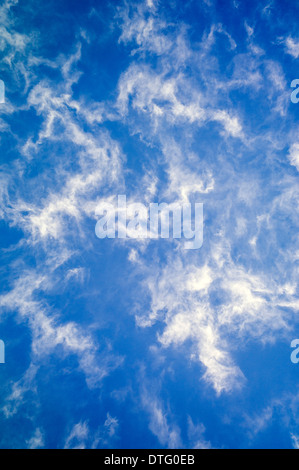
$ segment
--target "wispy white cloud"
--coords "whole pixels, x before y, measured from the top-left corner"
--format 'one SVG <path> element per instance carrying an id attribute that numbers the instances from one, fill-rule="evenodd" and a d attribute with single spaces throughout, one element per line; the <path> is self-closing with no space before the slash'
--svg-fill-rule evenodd
<path id="1" fill-rule="evenodd" d="M 43 448 L 45 444 L 44 440 L 44 436 L 43 433 L 40 428 L 37 428 L 33 436 L 27 441 L 28 447 L 30 449 L 34 449 Z"/>
<path id="2" fill-rule="evenodd" d="M 299 143 L 293 143 L 291 147 L 288 155 L 291 165 L 295 166 L 298 171 L 299 171 Z"/>
<path id="3" fill-rule="evenodd" d="M 203 424 L 194 424 L 190 416 L 188 418 L 188 437 L 194 449 L 211 449 L 211 443 L 205 439 L 204 435 L 205 431 L 205 428 Z"/>
<path id="4" fill-rule="evenodd" d="M 296 59 L 299 57 L 299 40 L 290 36 L 288 36 L 285 40 L 285 44 L 286 52 L 290 55 Z"/>
<path id="5" fill-rule="evenodd" d="M 151 431 L 158 439 L 161 445 L 170 448 L 179 448 L 183 445 L 181 443 L 180 431 L 178 427 L 169 423 L 167 414 L 159 400 L 159 399 L 155 394 L 151 393 L 145 388 L 144 388 L 141 395 L 142 405 L 149 414 L 150 424 L 149 422 L 149 427 Z"/>
<path id="6" fill-rule="evenodd" d="M 88 439 L 89 433 L 89 428 L 87 423 L 85 422 L 80 422 L 75 425 L 74 426 L 67 438 L 65 444 L 65 449 L 85 449 L 86 447 L 86 440 Z"/>

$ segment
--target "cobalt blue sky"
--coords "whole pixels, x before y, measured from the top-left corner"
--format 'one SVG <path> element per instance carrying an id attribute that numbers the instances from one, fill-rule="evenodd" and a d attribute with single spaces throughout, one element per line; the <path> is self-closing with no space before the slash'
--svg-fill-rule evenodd
<path id="1" fill-rule="evenodd" d="M 299 2 L 225 0 L 113 1 L 86 0 L 3 0 L 0 7 L 0 78 L 5 82 L 6 102 L 0 105 L 1 152 L 0 221 L 1 250 L 0 337 L 6 344 L 6 364 L 0 364 L 0 448 L 299 448 L 299 366 L 290 361 L 290 342 L 299 336 L 298 311 L 298 278 L 299 240 L 298 236 L 299 106 L 291 102 L 291 82 L 299 77 Z M 204 203 L 204 243 L 200 250 L 185 250 L 181 240 L 100 240 L 94 235 L 101 201 L 114 201 L 122 193 L 132 202 Z"/>

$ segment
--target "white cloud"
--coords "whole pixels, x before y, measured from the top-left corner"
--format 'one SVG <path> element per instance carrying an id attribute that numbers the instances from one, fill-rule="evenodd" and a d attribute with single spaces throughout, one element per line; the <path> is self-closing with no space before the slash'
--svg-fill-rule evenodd
<path id="1" fill-rule="evenodd" d="M 112 417 L 108 412 L 107 414 L 107 418 L 105 422 L 104 421 L 104 426 L 107 430 L 108 436 L 110 437 L 114 436 L 117 430 L 119 425 L 118 420 L 114 417 Z"/>
<path id="2" fill-rule="evenodd" d="M 293 445 L 294 450 L 295 449 L 299 449 L 299 437 L 296 435 L 292 433 L 291 432 L 291 437 Z"/>
<path id="3" fill-rule="evenodd" d="M 226 132 L 230 135 L 234 137 L 242 137 L 243 135 L 242 127 L 237 117 L 231 117 L 228 113 L 227 111 L 216 111 L 213 115 L 213 119 L 222 123 Z"/>
<path id="4" fill-rule="evenodd" d="M 89 428 L 87 422 L 80 422 L 75 425 L 74 426 L 66 440 L 64 448 L 67 449 L 85 449 L 86 447 L 86 440 L 88 439 L 89 433 Z"/>
<path id="5" fill-rule="evenodd" d="M 204 438 L 205 429 L 204 425 L 200 423 L 200 424 L 195 425 L 192 420 L 190 416 L 188 418 L 188 437 L 189 439 L 192 443 L 192 448 L 197 449 L 211 449 L 211 443 Z"/>
<path id="6" fill-rule="evenodd" d="M 3 411 L 5 417 L 9 418 L 13 416 L 17 413 L 19 408 L 24 402 L 26 394 L 33 394 L 37 391 L 34 385 L 33 386 L 34 382 L 38 368 L 32 362 L 27 370 L 19 380 L 12 385 L 12 390 L 10 394 L 5 401 L 6 402 L 2 408 L 2 413 Z"/>
<path id="7" fill-rule="evenodd" d="M 286 38 L 285 41 L 286 52 L 290 55 L 296 59 L 299 57 L 299 40 L 291 37 L 292 36 L 290 36 Z"/>
<path id="8" fill-rule="evenodd" d="M 46 303 L 35 299 L 35 294 L 37 290 L 50 288 L 51 284 L 51 280 L 50 276 L 42 276 L 32 272 L 28 272 L 18 278 L 12 290 L 6 294 L 0 295 L 0 306 L 2 309 L 16 311 L 19 313 L 20 320 L 29 325 L 32 333 L 32 351 L 35 365 L 38 366 L 38 362 L 44 357 L 52 354 L 58 345 L 62 346 L 66 354 L 73 354 L 77 355 L 79 367 L 84 373 L 86 377 L 87 384 L 91 387 L 97 386 L 108 373 L 111 368 L 117 367 L 120 363 L 121 359 L 113 359 L 110 353 L 106 356 L 98 353 L 98 347 L 90 335 L 87 334 L 79 325 L 74 322 L 60 323 L 57 314 L 53 313 Z M 18 397 L 18 393 L 14 392 L 11 398 Z"/>
<path id="9" fill-rule="evenodd" d="M 150 420 L 149 427 L 151 431 L 158 439 L 161 445 L 171 449 L 176 449 L 182 447 L 180 433 L 180 431 L 178 427 L 169 423 L 167 413 L 163 409 L 163 407 L 156 395 L 145 388 L 144 387 L 141 396 L 142 405 L 149 414 Z"/>
<path id="10" fill-rule="evenodd" d="M 45 444 L 44 440 L 44 436 L 40 428 L 37 428 L 34 434 L 27 442 L 27 444 L 29 449 L 34 449 L 43 448 Z"/>
<path id="11" fill-rule="evenodd" d="M 290 161 L 291 165 L 295 166 L 298 171 L 299 171 L 299 143 L 293 143 L 289 151 L 288 157 Z"/>

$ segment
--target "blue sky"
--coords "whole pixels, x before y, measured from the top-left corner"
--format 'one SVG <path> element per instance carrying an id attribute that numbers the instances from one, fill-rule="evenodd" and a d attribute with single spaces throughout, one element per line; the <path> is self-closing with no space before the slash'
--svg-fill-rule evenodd
<path id="1" fill-rule="evenodd" d="M 299 160 L 298 119 L 299 106 L 291 102 L 291 82 L 298 77 L 299 42 L 298 31 L 299 6 L 298 2 L 221 0 L 178 1 L 132 1 L 3 0 L 0 7 L 0 77 L 5 83 L 6 101 L 0 105 L 0 217 L 1 256 L 0 337 L 6 344 L 6 364 L 0 364 L 0 448 L 299 448 L 299 366 L 290 361 L 292 339 L 299 337 L 298 324 L 298 182 Z M 97 239 L 94 232 L 102 201 L 113 201 L 121 193 L 131 202 L 204 203 L 204 244 L 199 250 L 186 250 L 182 240 Z"/>

